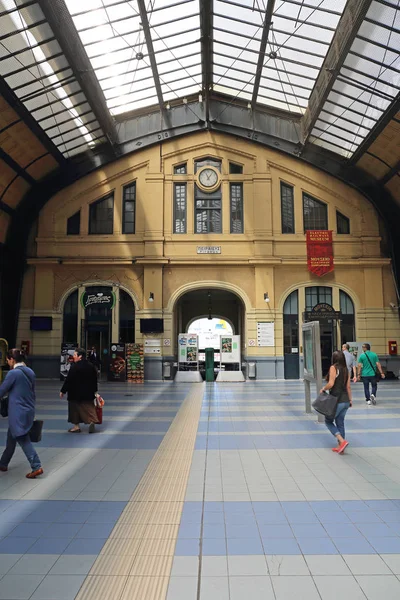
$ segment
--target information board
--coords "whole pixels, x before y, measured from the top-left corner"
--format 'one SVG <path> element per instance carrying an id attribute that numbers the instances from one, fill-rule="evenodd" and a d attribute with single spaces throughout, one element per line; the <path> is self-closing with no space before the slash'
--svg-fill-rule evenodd
<path id="1" fill-rule="evenodd" d="M 257 343 L 259 347 L 274 347 L 275 345 L 274 326 L 274 322 L 257 322 Z"/>
<path id="2" fill-rule="evenodd" d="M 65 380 L 68 374 L 70 367 L 73 362 L 73 356 L 75 351 L 77 347 L 77 343 L 63 343 L 61 346 L 61 350 L 60 373 L 60 379 L 61 381 Z"/>
<path id="3" fill-rule="evenodd" d="M 178 357 L 179 363 L 198 363 L 198 338 L 197 334 L 179 334 L 178 339 L 178 346 L 179 352 Z"/>
<path id="4" fill-rule="evenodd" d="M 221 335 L 220 340 L 220 360 L 221 364 L 234 363 L 240 363 L 240 335 Z"/>

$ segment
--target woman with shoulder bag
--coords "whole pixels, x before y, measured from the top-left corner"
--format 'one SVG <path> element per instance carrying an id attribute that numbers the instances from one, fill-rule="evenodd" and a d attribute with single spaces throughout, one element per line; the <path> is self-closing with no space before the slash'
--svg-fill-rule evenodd
<path id="1" fill-rule="evenodd" d="M 337 438 L 338 446 L 331 450 L 341 455 L 349 444 L 345 439 L 345 432 L 344 421 L 348 408 L 352 406 L 352 394 L 350 384 L 350 380 L 346 364 L 345 356 L 342 351 L 335 351 L 332 356 L 332 363 L 326 378 L 327 382 L 320 392 L 329 391 L 330 394 L 338 398 L 338 402 L 334 419 L 325 418 L 325 423 L 330 432 Z"/>
<path id="2" fill-rule="evenodd" d="M 7 354 L 7 360 L 10 370 L 0 388 L 0 398 L 8 394 L 8 415 L 9 425 L 7 435 L 6 447 L 0 459 L 0 471 L 4 472 L 8 471 L 8 465 L 15 451 L 17 442 L 22 449 L 31 466 L 31 471 L 25 477 L 33 479 L 42 474 L 43 471 L 39 457 L 31 441 L 29 433 L 34 422 L 36 397 L 35 392 L 35 373 L 24 364 L 25 355 L 18 349 L 12 349 Z"/>

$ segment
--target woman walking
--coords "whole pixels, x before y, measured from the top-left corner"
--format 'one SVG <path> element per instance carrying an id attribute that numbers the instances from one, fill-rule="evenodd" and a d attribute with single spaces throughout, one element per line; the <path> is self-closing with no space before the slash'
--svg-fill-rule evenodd
<path id="1" fill-rule="evenodd" d="M 348 408 L 352 406 L 352 395 L 349 375 L 346 363 L 345 357 L 342 351 L 335 351 L 332 356 L 332 363 L 326 378 L 327 382 L 320 392 L 327 391 L 338 399 L 335 417 L 332 419 L 325 418 L 325 423 L 330 432 L 337 438 L 338 446 L 332 449 L 335 453 L 342 454 L 349 443 L 345 438 L 345 432 L 344 421 Z"/>
<path id="2" fill-rule="evenodd" d="M 7 354 L 7 360 L 10 370 L 0 388 L 0 398 L 8 394 L 8 417 L 9 423 L 6 446 L 0 460 L 0 471 L 4 472 L 8 471 L 8 465 L 15 451 L 17 442 L 27 457 L 32 470 L 25 477 L 33 479 L 42 474 L 43 471 L 39 457 L 30 439 L 29 432 L 33 424 L 35 413 L 35 373 L 24 364 L 24 354 L 18 349 L 12 349 Z"/>
<path id="3" fill-rule="evenodd" d="M 64 394 L 68 392 L 68 421 L 74 426 L 68 430 L 68 432 L 75 433 L 81 433 L 80 424 L 82 422 L 89 425 L 89 433 L 95 433 L 95 425 L 98 421 L 96 410 L 94 404 L 95 393 L 97 392 L 97 371 L 94 365 L 90 362 L 86 360 L 86 353 L 84 349 L 78 348 L 74 353 L 74 362 L 71 366 L 65 381 L 61 389 L 60 398 L 63 398 Z"/>

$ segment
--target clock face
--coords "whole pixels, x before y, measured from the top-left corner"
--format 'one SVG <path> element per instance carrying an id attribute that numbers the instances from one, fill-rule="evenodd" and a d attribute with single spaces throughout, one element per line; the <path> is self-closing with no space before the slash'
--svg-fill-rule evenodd
<path id="1" fill-rule="evenodd" d="M 204 168 L 199 174 L 199 182 L 203 187 L 210 188 L 214 187 L 217 184 L 218 180 L 218 176 L 217 172 L 210 168 Z"/>

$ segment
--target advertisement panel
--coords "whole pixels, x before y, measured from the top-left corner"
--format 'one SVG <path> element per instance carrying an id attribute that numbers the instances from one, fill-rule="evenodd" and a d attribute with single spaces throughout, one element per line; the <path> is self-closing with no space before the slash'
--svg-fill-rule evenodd
<path id="1" fill-rule="evenodd" d="M 130 344 L 126 344 L 126 353 L 127 375 L 127 381 L 134 383 L 144 383 L 144 355 L 143 344 L 128 343 Z"/>
<path id="2" fill-rule="evenodd" d="M 193 334 L 179 334 L 178 339 L 178 343 L 179 353 L 178 355 L 179 363 L 197 363 L 198 359 L 198 338 L 197 334 Z"/>
<path id="3" fill-rule="evenodd" d="M 232 363 L 240 363 L 240 335 L 224 335 L 220 337 L 220 358 L 221 364 Z"/>
<path id="4" fill-rule="evenodd" d="M 125 344 L 119 344 L 115 343 L 111 344 L 111 348 L 109 365 L 108 380 L 111 381 L 126 381 L 126 365 L 125 348 Z"/>
<path id="5" fill-rule="evenodd" d="M 73 362 L 73 355 L 78 344 L 68 343 L 63 343 L 61 346 L 60 374 L 60 379 L 62 382 L 66 378 L 69 371 L 70 367 Z"/>

